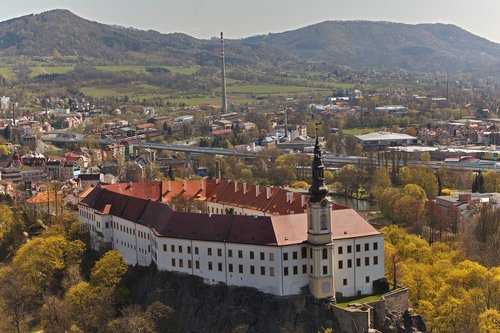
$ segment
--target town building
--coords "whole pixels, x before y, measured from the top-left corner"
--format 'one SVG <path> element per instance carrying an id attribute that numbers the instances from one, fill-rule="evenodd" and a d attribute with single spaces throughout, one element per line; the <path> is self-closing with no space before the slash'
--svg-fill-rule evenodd
<path id="1" fill-rule="evenodd" d="M 362 135 L 356 135 L 355 137 L 362 146 L 364 150 L 383 150 L 387 147 L 400 146 L 415 145 L 419 142 L 417 138 L 406 134 L 400 133 L 396 133 L 380 131 Z"/>
<path id="2" fill-rule="evenodd" d="M 320 146 L 316 138 L 312 171 L 312 183 L 308 196 L 268 186 L 251 185 L 227 180 L 192 180 L 120 184 L 96 187 L 80 202 L 78 216 L 88 229 L 95 248 L 100 249 L 112 248 L 118 250 L 130 265 L 146 266 L 154 263 L 159 269 L 200 276 L 206 283 L 253 287 L 265 292 L 281 296 L 300 294 L 306 290 L 318 298 L 346 297 L 373 293 L 373 282 L 384 277 L 384 237 L 354 210 L 332 203 L 327 196 Z M 204 213 L 177 211 L 169 201 L 178 196 L 205 204 Z"/>

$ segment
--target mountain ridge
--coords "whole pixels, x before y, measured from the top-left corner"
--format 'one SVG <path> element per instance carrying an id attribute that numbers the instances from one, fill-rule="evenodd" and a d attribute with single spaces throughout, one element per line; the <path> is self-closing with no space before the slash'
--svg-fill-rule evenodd
<path id="1" fill-rule="evenodd" d="M 330 63 L 358 68 L 387 69 L 400 69 L 425 72 L 444 71 L 454 73 L 490 73 L 500 66 L 500 44 L 473 34 L 455 25 L 438 23 L 407 24 L 384 21 L 325 21 L 290 31 L 227 40 L 226 61 L 231 66 L 252 66 L 265 64 L 277 66 L 283 63 L 293 63 L 315 61 Z M 62 55 L 114 61 L 130 60 L 136 62 L 182 65 L 207 65 L 214 66 L 218 64 L 219 43 L 211 39 L 200 39 L 178 32 L 165 34 L 154 30 L 141 30 L 130 27 L 109 25 L 82 18 L 66 9 L 56 9 L 38 14 L 30 14 L 0 22 L 0 53 L 9 56 L 47 56 Z"/>

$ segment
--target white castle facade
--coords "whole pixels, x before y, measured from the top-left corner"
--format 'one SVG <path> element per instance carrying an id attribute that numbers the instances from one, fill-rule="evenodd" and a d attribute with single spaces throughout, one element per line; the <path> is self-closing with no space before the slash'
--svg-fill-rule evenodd
<path id="1" fill-rule="evenodd" d="M 79 205 L 79 218 L 88 227 L 95 249 L 112 248 L 118 250 L 130 265 L 147 266 L 154 263 L 159 269 L 200 276 L 208 283 L 224 283 L 228 285 L 253 287 L 268 293 L 281 296 L 301 294 L 306 286 L 316 298 L 347 297 L 372 293 L 374 281 L 384 277 L 384 237 L 354 210 L 333 204 L 326 197 L 320 151 L 317 144 L 313 166 L 313 181 L 308 198 L 282 189 L 212 180 L 124 184 L 95 187 Z M 182 195 L 191 200 L 202 202 L 209 213 L 191 213 L 176 211 L 167 203 L 175 195 Z M 228 208 L 233 208 L 231 215 L 224 215 Z"/>

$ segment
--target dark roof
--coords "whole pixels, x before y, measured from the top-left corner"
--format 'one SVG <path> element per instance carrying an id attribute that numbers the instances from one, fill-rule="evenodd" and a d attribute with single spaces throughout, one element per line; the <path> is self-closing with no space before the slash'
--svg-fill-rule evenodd
<path id="1" fill-rule="evenodd" d="M 87 181 L 94 180 L 100 180 L 100 174 L 79 174 L 78 179 L 83 180 L 89 180 Z"/>
<path id="2" fill-rule="evenodd" d="M 246 244 L 271 245 L 288 245 L 304 243 L 307 239 L 307 214 L 295 214 L 275 216 L 252 216 L 191 213 L 173 211 L 167 204 L 149 199 L 134 197 L 127 194 L 115 192 L 99 186 L 93 189 L 80 203 L 95 209 L 102 214 L 111 214 L 118 217 L 153 228 L 159 236 L 174 238 Z M 333 240 L 337 239 L 370 236 L 380 234 L 371 225 L 352 209 L 338 209 L 333 208 L 332 219 Z"/>

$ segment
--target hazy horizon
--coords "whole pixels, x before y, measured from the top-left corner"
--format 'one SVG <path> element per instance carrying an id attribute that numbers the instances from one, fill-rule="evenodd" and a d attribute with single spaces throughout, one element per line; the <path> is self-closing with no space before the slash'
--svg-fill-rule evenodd
<path id="1" fill-rule="evenodd" d="M 343 3 L 333 0 L 319 0 L 309 3 L 299 0 L 289 0 L 286 5 L 276 0 L 255 0 L 251 3 L 240 3 L 233 0 L 213 0 L 209 2 L 192 0 L 145 0 L 138 2 L 127 0 L 109 0 L 104 2 L 95 0 L 80 1 L 72 0 L 46 0 L 41 3 L 35 0 L 0 4 L 0 21 L 30 14 L 36 14 L 54 9 L 66 9 L 86 19 L 106 24 L 117 25 L 145 30 L 154 30 L 164 33 L 180 32 L 199 38 L 206 39 L 217 36 L 223 30 L 227 38 L 242 38 L 257 35 L 287 31 L 326 21 L 384 21 L 409 24 L 436 23 L 452 24 L 496 43 L 500 43 L 500 1 L 492 0 L 478 0 L 474 2 L 460 3 L 455 0 L 446 0 L 436 1 L 426 0 L 406 2 L 395 0 L 382 0 L 376 1 L 360 0 L 354 4 Z"/>

